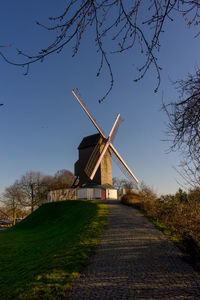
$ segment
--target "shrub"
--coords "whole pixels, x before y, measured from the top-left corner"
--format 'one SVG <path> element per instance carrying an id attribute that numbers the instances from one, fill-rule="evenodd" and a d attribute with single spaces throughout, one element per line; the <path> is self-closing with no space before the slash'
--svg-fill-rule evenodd
<path id="1" fill-rule="evenodd" d="M 180 189 L 175 195 L 166 195 L 162 196 L 158 199 L 156 195 L 152 189 L 146 186 L 141 189 L 140 196 L 140 207 L 144 212 L 147 215 L 152 217 L 158 221 L 166 225 L 169 229 L 178 234 L 184 237 L 188 236 L 193 239 L 196 243 L 200 245 L 200 207 L 200 190 L 189 190 L 188 194 Z"/>
<path id="2" fill-rule="evenodd" d="M 156 203 L 157 197 L 156 193 L 153 190 L 153 189 L 144 184 L 141 185 L 140 194 L 140 208 L 145 212 L 149 212 L 147 213 L 153 217 L 157 216 L 156 215 L 157 207 Z"/>
<path id="3" fill-rule="evenodd" d="M 141 201 L 140 196 L 140 195 L 133 192 L 128 192 L 127 194 L 123 196 L 121 200 L 122 202 L 123 203 L 128 205 L 132 204 L 133 205 L 139 206 Z"/>

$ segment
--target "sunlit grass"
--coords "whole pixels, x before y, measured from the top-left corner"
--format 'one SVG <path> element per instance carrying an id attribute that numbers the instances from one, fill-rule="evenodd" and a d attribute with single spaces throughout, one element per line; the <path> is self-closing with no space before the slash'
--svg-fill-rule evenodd
<path id="1" fill-rule="evenodd" d="M 148 220 L 155 225 L 155 227 L 159 229 L 159 230 L 163 232 L 164 235 L 168 237 L 171 241 L 175 242 L 179 242 L 181 239 L 180 235 L 177 234 L 173 232 L 168 228 L 167 227 L 167 226 L 155 219 L 149 216 L 147 216 Z"/>
<path id="2" fill-rule="evenodd" d="M 107 217 L 107 209 L 104 205 L 89 201 L 65 201 L 46 204 L 41 207 L 23 221 L 12 228 L 0 232 L 0 300 L 19 299 L 58 299 L 69 286 L 72 281 L 78 274 L 92 252 L 93 248 L 96 244 L 106 222 Z"/>

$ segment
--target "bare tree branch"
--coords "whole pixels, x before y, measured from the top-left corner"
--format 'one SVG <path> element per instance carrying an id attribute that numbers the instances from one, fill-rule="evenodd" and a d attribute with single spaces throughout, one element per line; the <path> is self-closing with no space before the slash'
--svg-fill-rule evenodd
<path id="1" fill-rule="evenodd" d="M 178 173 L 181 177 L 185 185 L 189 186 L 193 188 L 200 187 L 200 70 L 197 68 L 195 75 L 189 74 L 186 80 L 179 80 L 174 83 L 180 94 L 178 101 L 171 102 L 167 105 L 163 104 L 163 108 L 166 113 L 168 117 L 168 123 L 167 134 L 171 143 L 170 151 L 180 150 L 184 156 L 184 160 L 180 164 L 178 168 L 175 168 Z"/>
<path id="2" fill-rule="evenodd" d="M 141 80 L 153 65 L 155 69 L 157 78 L 157 84 L 155 88 L 155 93 L 158 89 L 160 84 L 160 74 L 161 68 L 157 61 L 157 56 L 160 49 L 160 36 L 167 21 L 173 21 L 172 14 L 176 12 L 183 17 L 189 26 L 194 25 L 199 25 L 199 10 L 200 6 L 199 1 L 195 0 L 188 1 L 178 0 L 148 0 L 150 1 L 134 0 L 129 1 L 121 0 L 69 0 L 62 14 L 56 17 L 49 17 L 50 25 L 44 25 L 37 21 L 37 25 L 47 30 L 55 33 L 55 38 L 46 48 L 40 49 L 36 54 L 31 55 L 22 50 L 17 50 L 18 54 L 24 57 L 25 61 L 21 63 L 14 62 L 6 57 L 6 55 L 0 50 L 0 55 L 6 62 L 17 66 L 26 67 L 25 75 L 28 74 L 30 65 L 39 61 L 43 61 L 46 57 L 54 53 L 59 53 L 73 41 L 72 54 L 73 58 L 79 50 L 83 35 L 88 33 L 90 27 L 94 28 L 95 32 L 95 41 L 97 52 L 100 56 L 100 64 L 98 69 L 97 76 L 101 75 L 105 63 L 107 67 L 110 78 L 110 84 L 106 93 L 98 102 L 102 102 L 112 90 L 114 82 L 114 77 L 110 60 L 110 55 L 116 53 L 120 53 L 132 50 L 138 44 L 140 48 L 140 52 L 144 55 L 145 60 L 143 65 L 138 68 L 139 75 L 134 81 Z M 108 43 L 106 43 L 106 39 L 112 42 L 112 52 L 108 47 Z"/>
<path id="3" fill-rule="evenodd" d="M 178 167 L 174 167 L 175 171 L 179 174 L 181 181 L 177 181 L 181 186 L 188 189 L 188 188 L 193 189 L 200 189 L 200 160 L 197 161 L 191 160 L 192 161 L 184 160 L 182 161 L 181 161 Z"/>
<path id="4" fill-rule="evenodd" d="M 180 80 L 175 82 L 176 87 L 180 93 L 179 101 L 174 101 L 167 105 L 163 104 L 163 110 L 167 113 L 169 121 L 168 126 L 167 133 L 170 138 L 172 143 L 171 150 L 180 150 L 190 159 L 188 160 L 194 159 L 195 162 L 199 161 L 200 153 L 200 70 L 197 70 L 195 75 L 189 74 L 187 80 Z"/>

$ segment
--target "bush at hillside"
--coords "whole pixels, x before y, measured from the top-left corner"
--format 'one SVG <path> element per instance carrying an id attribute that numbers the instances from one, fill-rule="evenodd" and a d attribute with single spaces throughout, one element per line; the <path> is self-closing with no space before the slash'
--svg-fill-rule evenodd
<path id="1" fill-rule="evenodd" d="M 137 205 L 139 206 L 141 201 L 140 199 L 140 195 L 133 192 L 128 192 L 127 194 L 123 195 L 122 200 L 121 198 L 121 202 L 127 205 L 131 205 L 132 204 Z"/>
<path id="2" fill-rule="evenodd" d="M 191 191 L 187 194 L 180 189 L 175 195 L 169 195 L 161 196 L 160 199 L 156 199 L 155 193 L 149 188 L 148 189 L 142 190 L 140 194 L 141 204 L 140 202 L 140 207 L 146 214 L 151 216 L 160 222 L 164 223 L 168 227 L 173 231 L 179 234 L 186 236 L 190 236 L 200 244 L 200 191 L 195 190 Z"/>
<path id="3" fill-rule="evenodd" d="M 200 266 L 200 199 L 200 189 L 191 190 L 187 193 L 180 189 L 175 195 L 165 195 L 158 198 L 153 190 L 147 186 L 143 185 L 140 192 L 140 202 L 135 206 L 142 210 L 148 216 L 153 217 L 156 221 L 165 225 L 169 229 L 180 237 L 186 249 L 192 256 L 196 256 L 195 260 L 195 264 Z M 127 194 L 127 198 L 129 197 Z"/>

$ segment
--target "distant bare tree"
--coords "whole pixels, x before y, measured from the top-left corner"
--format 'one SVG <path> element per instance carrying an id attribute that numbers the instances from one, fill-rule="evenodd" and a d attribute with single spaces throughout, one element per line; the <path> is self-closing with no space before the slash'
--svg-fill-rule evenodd
<path id="1" fill-rule="evenodd" d="M 56 189 L 70 188 L 72 185 L 74 181 L 75 177 L 69 170 L 63 169 L 58 171 L 57 171 L 54 176 L 52 186 L 51 184 L 51 188 Z"/>
<path id="2" fill-rule="evenodd" d="M 72 185 L 74 181 L 75 177 L 72 173 L 71 171 L 64 169 L 57 171 L 54 176 L 47 175 L 42 177 L 42 186 L 45 187 L 43 190 L 46 194 L 50 190 L 61 189 L 70 188 Z"/>
<path id="3" fill-rule="evenodd" d="M 18 180 L 12 185 L 7 188 L 6 189 L 1 201 L 6 204 L 6 210 L 13 209 L 13 214 L 17 215 L 16 214 L 16 209 L 20 207 L 24 208 L 29 209 L 33 212 L 35 208 L 36 208 L 42 204 L 47 201 L 47 195 L 50 190 L 67 188 L 71 187 L 74 180 L 74 176 L 69 170 L 64 169 L 56 172 L 54 176 L 47 175 L 43 175 L 41 172 L 29 171 Z"/>
<path id="4" fill-rule="evenodd" d="M 6 211 L 5 207 L 1 207 L 0 212 L 0 218 L 5 218 L 9 219 L 9 216 L 6 212 Z M 2 200 L 1 199 L 1 201 L 2 201 Z"/>
<path id="5" fill-rule="evenodd" d="M 131 192 L 131 190 L 136 189 L 138 189 L 137 184 L 131 181 L 125 180 L 127 179 L 122 179 L 115 177 L 113 179 L 113 187 L 119 190 L 119 191 L 122 195 L 123 188 L 124 190 L 125 188 L 126 192 Z"/>
<path id="6" fill-rule="evenodd" d="M 198 0 L 185 1 L 181 0 L 151 0 L 147 1 L 135 0 L 95 0 L 97 1 L 89 0 L 68 0 L 62 14 L 56 17 L 49 17 L 50 25 L 44 25 L 37 21 L 37 24 L 47 30 L 55 33 L 55 38 L 47 47 L 39 50 L 35 55 L 29 54 L 19 49 L 17 53 L 25 58 L 24 63 L 14 63 L 7 58 L 1 50 L 0 54 L 3 59 L 14 65 L 27 67 L 25 74 L 28 74 L 29 68 L 31 64 L 42 60 L 53 53 L 58 53 L 73 41 L 73 49 L 72 56 L 75 56 L 79 50 L 82 38 L 86 34 L 90 32 L 93 27 L 95 34 L 94 39 L 97 51 L 100 57 L 99 69 L 96 76 L 100 76 L 103 67 L 106 65 L 110 75 L 110 85 L 104 97 L 98 101 L 102 102 L 112 89 L 114 82 L 113 74 L 109 56 L 111 54 L 122 53 L 132 49 L 139 45 L 139 52 L 144 55 L 144 64 L 138 67 L 139 75 L 134 81 L 142 79 L 152 65 L 154 66 L 157 77 L 157 84 L 155 91 L 158 89 L 160 82 L 160 67 L 157 60 L 157 54 L 160 49 L 160 36 L 166 29 L 166 23 L 173 20 L 177 15 L 181 15 L 189 26 L 194 25 L 199 25 L 199 11 L 200 5 Z M 108 49 L 108 40 L 112 41 L 111 49 Z"/>
<path id="7" fill-rule="evenodd" d="M 152 203 L 156 201 L 157 199 L 158 198 L 156 193 L 153 188 L 147 185 L 143 182 L 142 182 L 140 186 L 140 195 L 141 199 L 144 203 L 147 202 L 152 202 Z"/>
<path id="8" fill-rule="evenodd" d="M 3 202 L 6 208 L 6 211 L 11 211 L 12 213 L 13 225 L 15 225 L 17 210 L 20 208 L 21 204 L 22 196 L 22 192 L 17 183 L 14 184 L 6 188 L 4 194 L 3 193 L 3 198 L 2 202 Z"/>
<path id="9" fill-rule="evenodd" d="M 48 191 L 52 189 L 51 188 L 54 184 L 55 178 L 54 180 L 54 176 L 48 175 L 44 175 L 41 180 L 41 184 L 43 187 L 43 192 L 47 194 Z"/>
<path id="10" fill-rule="evenodd" d="M 23 196 L 21 200 L 21 205 L 27 207 L 31 208 L 32 213 L 34 209 L 40 205 L 46 200 L 44 190 L 47 187 L 42 184 L 43 175 L 39 172 L 30 171 L 21 177 L 21 178 L 18 182 L 18 186 L 22 192 Z"/>

